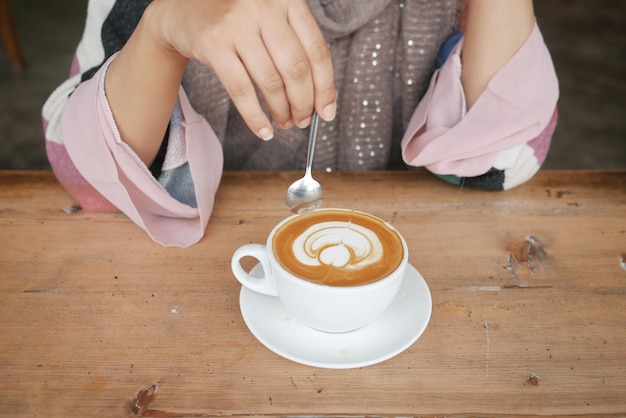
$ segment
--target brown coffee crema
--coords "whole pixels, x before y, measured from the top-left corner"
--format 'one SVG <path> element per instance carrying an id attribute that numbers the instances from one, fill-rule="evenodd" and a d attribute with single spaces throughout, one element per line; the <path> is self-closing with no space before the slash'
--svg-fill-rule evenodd
<path id="1" fill-rule="evenodd" d="M 391 274 L 402 262 L 404 255 L 404 249 L 400 235 L 379 219 L 361 212 L 337 210 L 322 210 L 296 216 L 280 227 L 274 235 L 272 246 L 275 257 L 285 269 L 296 276 L 315 283 L 336 286 L 355 286 L 375 282 Z"/>

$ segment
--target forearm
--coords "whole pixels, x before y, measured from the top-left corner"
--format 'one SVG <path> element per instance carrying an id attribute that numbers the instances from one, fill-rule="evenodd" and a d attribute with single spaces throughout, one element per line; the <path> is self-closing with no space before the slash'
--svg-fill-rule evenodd
<path id="1" fill-rule="evenodd" d="M 535 20 L 532 0 L 470 0 L 468 5 L 467 24 L 463 45 L 462 58 L 463 68 L 461 77 L 466 98 L 468 110 L 472 106 L 485 89 L 491 79 L 514 55 L 524 43 L 530 34 L 534 26 Z"/>
<path id="2" fill-rule="evenodd" d="M 180 83 L 188 60 L 174 51 L 166 49 L 151 30 L 149 20 L 154 18 L 150 5 L 133 34 L 114 60 L 107 71 L 105 83 L 106 94 L 118 129 L 122 138 L 133 150 L 146 165 L 150 165 L 156 156 L 166 131 L 179 90 Z"/>

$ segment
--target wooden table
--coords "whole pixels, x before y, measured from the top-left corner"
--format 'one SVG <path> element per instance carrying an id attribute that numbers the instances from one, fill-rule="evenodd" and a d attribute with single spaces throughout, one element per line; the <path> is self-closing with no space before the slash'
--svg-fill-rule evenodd
<path id="1" fill-rule="evenodd" d="M 325 187 L 325 205 L 360 209 L 388 219 L 407 237 L 411 262 L 427 280 L 433 297 L 433 314 L 427 330 L 408 350 L 385 362 L 368 367 L 345 370 L 322 369 L 297 364 L 272 353 L 253 337 L 242 320 L 238 303 L 240 287 L 229 268 L 232 252 L 243 243 L 263 241 L 273 225 L 288 214 L 283 203 L 285 188 L 302 173 L 241 172 L 225 174 L 205 239 L 189 249 L 162 248 L 121 214 L 97 214 L 73 209 L 73 200 L 48 172 L 0 172 L 0 416 L 93 417 L 149 416 L 160 417 L 231 415 L 447 415 L 569 415 L 626 416 L 626 171 L 569 171 L 539 173 L 530 183 L 511 191 L 496 193 L 456 188 L 424 172 L 317 173 L 316 177 Z"/>

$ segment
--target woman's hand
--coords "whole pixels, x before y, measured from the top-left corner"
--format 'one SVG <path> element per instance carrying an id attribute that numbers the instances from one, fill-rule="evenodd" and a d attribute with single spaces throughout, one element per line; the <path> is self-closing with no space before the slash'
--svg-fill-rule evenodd
<path id="1" fill-rule="evenodd" d="M 335 117 L 336 97 L 332 64 L 328 47 L 316 22 L 304 0 L 155 0 L 147 8 L 135 31 L 109 67 L 105 82 L 106 94 L 121 137 L 135 152 L 145 164 L 150 165 L 158 152 L 175 104 L 184 72 L 189 59 L 196 59 L 213 68 L 249 127 L 260 138 L 271 139 L 274 127 L 261 107 L 254 88 L 257 86 L 277 126 L 285 128 L 292 126 L 306 127 L 315 108 L 323 119 L 329 120 Z"/>
<path id="2" fill-rule="evenodd" d="M 524 43 L 532 31 L 535 23 L 534 13 L 532 0 L 469 0 L 467 15 L 467 21 L 462 54 L 463 67 L 462 74 L 462 81 L 466 97 L 468 109 L 472 106 L 485 89 L 493 76 L 510 60 Z"/>
<path id="3" fill-rule="evenodd" d="M 322 118 L 329 120 L 335 117 L 336 96 L 332 64 L 328 47 L 316 22 L 304 0 L 157 0 L 149 8 L 149 26 L 164 48 L 174 51 L 187 58 L 198 60 L 213 68 L 249 127 L 261 138 L 268 139 L 272 136 L 272 126 L 260 106 L 253 85 L 258 87 L 275 123 L 282 128 L 294 126 L 307 127 L 315 106 Z"/>

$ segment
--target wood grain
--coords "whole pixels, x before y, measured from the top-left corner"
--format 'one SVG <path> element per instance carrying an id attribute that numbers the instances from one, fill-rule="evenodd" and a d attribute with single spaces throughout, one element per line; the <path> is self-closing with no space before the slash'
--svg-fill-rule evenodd
<path id="1" fill-rule="evenodd" d="M 243 323 L 238 306 L 239 285 L 230 272 L 230 257 L 236 248 L 247 242 L 262 242 L 275 223 L 289 215 L 284 205 L 285 188 L 302 173 L 284 172 L 225 172 L 205 238 L 191 249 L 162 248 L 120 213 L 98 214 L 73 209 L 74 202 L 49 172 L 0 172 L 0 416 L 116 416 L 313 415 L 531 416 L 548 415 L 626 416 L 626 171 L 545 171 L 518 189 L 496 193 L 456 188 L 424 172 L 351 172 L 315 173 L 325 189 L 325 207 L 348 207 L 366 211 L 392 222 L 407 239 L 411 262 L 427 280 L 433 296 L 433 315 L 425 334 L 409 350 L 381 364 L 352 370 L 326 370 L 300 365 L 273 354 L 254 338 Z"/>

